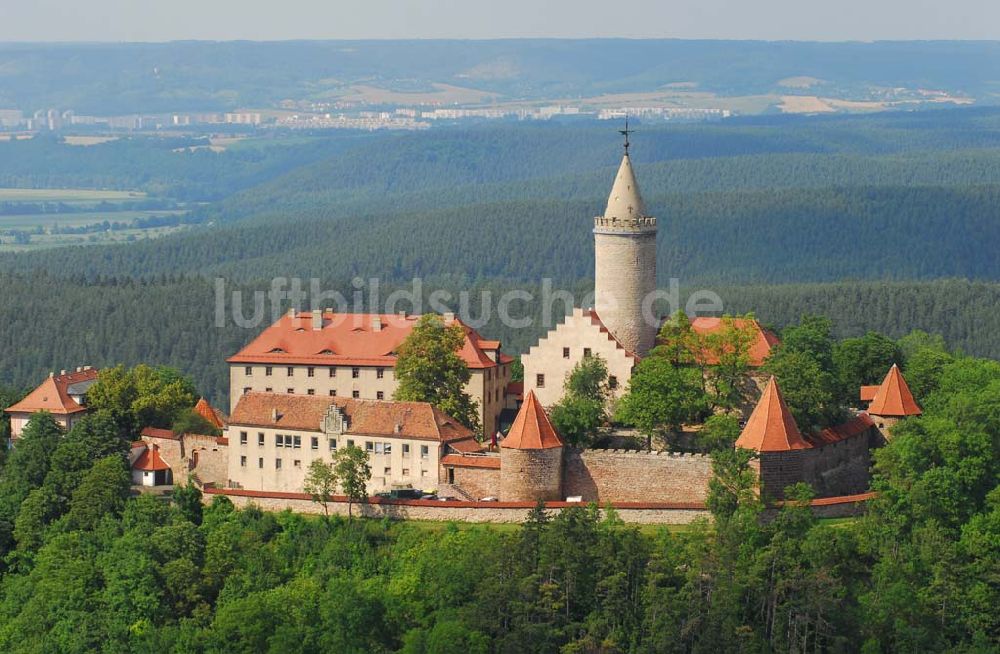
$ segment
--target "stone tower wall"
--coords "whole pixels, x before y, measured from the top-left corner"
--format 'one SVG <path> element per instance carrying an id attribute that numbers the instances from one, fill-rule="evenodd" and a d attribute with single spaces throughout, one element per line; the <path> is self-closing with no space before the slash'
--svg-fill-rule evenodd
<path id="1" fill-rule="evenodd" d="M 626 349 L 641 354 L 647 352 L 654 344 L 657 326 L 644 320 L 642 313 L 642 301 L 656 289 L 656 242 L 655 219 L 647 219 L 651 227 L 644 225 L 635 231 L 617 230 L 607 226 L 604 218 L 598 218 L 595 222 L 595 307 L 603 323 Z"/>
<path id="2" fill-rule="evenodd" d="M 553 501 L 562 500 L 563 447 L 540 450 L 523 450 L 511 448 L 501 448 L 500 501 L 526 501 L 533 502 L 538 500 Z"/>

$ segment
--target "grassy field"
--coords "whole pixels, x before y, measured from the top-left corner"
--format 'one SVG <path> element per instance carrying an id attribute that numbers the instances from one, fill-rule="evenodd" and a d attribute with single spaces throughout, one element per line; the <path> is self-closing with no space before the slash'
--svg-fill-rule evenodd
<path id="1" fill-rule="evenodd" d="M 181 226 L 163 227 L 144 229 L 127 229 L 108 232 L 81 234 L 32 235 L 30 244 L 18 244 L 12 243 L 10 237 L 4 237 L 0 232 L 0 253 L 32 251 L 75 245 L 99 245 L 157 238 L 191 228 L 182 224 Z"/>
<path id="2" fill-rule="evenodd" d="M 37 189 L 15 188 L 0 188 L 0 202 L 29 202 L 33 203 L 52 202 L 64 202 L 68 204 L 80 203 L 115 202 L 140 200 L 147 197 L 144 192 L 85 189 Z"/>
<path id="3" fill-rule="evenodd" d="M 0 215 L 0 231 L 11 229 L 32 229 L 39 226 L 45 229 L 57 224 L 62 227 L 77 227 L 102 222 L 106 220 L 110 222 L 130 222 L 143 217 L 185 213 L 179 210 L 155 210 L 153 211 L 121 211 L 87 212 L 9 215 Z"/>

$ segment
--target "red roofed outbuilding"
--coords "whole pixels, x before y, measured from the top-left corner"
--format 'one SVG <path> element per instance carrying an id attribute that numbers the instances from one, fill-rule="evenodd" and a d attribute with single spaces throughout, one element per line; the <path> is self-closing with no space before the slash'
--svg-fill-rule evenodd
<path id="1" fill-rule="evenodd" d="M 922 414 L 922 410 L 915 400 L 898 366 L 894 364 L 883 381 L 872 394 L 869 387 L 862 387 L 861 392 L 862 400 L 867 395 L 872 395 L 867 411 L 887 439 L 893 425 L 901 419 L 912 416 L 918 416 Z"/>
<path id="2" fill-rule="evenodd" d="M 809 443 L 804 440 L 782 395 L 776 381 L 773 376 L 768 382 L 761 397 L 736 442 L 736 446 L 761 452 L 783 452 L 810 448 Z"/>
<path id="3" fill-rule="evenodd" d="M 86 393 L 97 380 L 99 371 L 88 366 L 78 368 L 74 371 L 61 371 L 59 375 L 51 374 L 23 399 L 4 410 L 11 420 L 11 440 L 20 438 L 23 428 L 34 414 L 44 411 L 49 413 L 59 425 L 68 430 L 87 413 Z"/>

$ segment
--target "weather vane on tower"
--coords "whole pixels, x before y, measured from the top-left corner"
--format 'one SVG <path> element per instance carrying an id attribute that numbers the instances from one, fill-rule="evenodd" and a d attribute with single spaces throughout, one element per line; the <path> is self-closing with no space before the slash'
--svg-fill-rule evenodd
<path id="1" fill-rule="evenodd" d="M 636 130 L 629 130 L 629 121 L 628 116 L 626 113 L 625 122 L 625 130 L 619 130 L 619 133 L 624 136 L 624 146 L 625 154 L 628 155 L 629 151 L 630 143 L 629 136 Z"/>

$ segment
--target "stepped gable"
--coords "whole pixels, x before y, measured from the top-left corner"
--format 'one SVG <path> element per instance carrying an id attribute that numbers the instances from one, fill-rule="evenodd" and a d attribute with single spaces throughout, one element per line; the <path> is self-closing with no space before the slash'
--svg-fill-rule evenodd
<path id="1" fill-rule="evenodd" d="M 563 443 L 533 391 L 529 391 L 512 425 L 506 438 L 502 441 L 501 446 L 506 449 L 535 450 L 549 449 L 563 447 Z"/>
<path id="2" fill-rule="evenodd" d="M 44 411 L 57 415 L 68 415 L 87 411 L 86 407 L 79 404 L 75 398 L 82 397 L 98 378 L 98 370 L 92 368 L 82 369 L 49 376 L 23 399 L 6 409 L 5 413 L 30 413 Z"/>
<path id="3" fill-rule="evenodd" d="M 628 357 L 638 360 L 638 356 L 623 345 L 614 335 L 602 320 L 595 309 L 584 310 L 585 315 L 589 316 L 592 324 L 598 328 L 600 332 L 606 334 L 608 340 L 613 342 L 619 350 L 623 350 Z"/>
<path id="4" fill-rule="evenodd" d="M 733 318 L 733 325 L 738 329 L 746 329 L 753 332 L 753 339 L 750 346 L 748 363 L 752 367 L 758 367 L 762 366 L 770 354 L 773 347 L 780 343 L 780 339 L 772 332 L 766 329 L 755 319 L 739 318 Z M 719 317 L 696 317 L 691 320 L 692 330 L 699 335 L 703 336 L 720 331 L 725 327 L 725 323 Z M 709 365 L 714 365 L 718 363 L 718 358 L 707 352 L 702 352 L 702 363 Z"/>
<path id="5" fill-rule="evenodd" d="M 781 394 L 776 380 L 771 377 L 759 401 L 736 442 L 735 446 L 762 452 L 780 452 L 811 448 L 810 444 L 804 440 Z"/>
<path id="6" fill-rule="evenodd" d="M 868 408 L 868 413 L 873 415 L 902 417 L 922 414 L 922 410 L 916 403 L 910 390 L 897 365 L 893 364 L 889 372 L 875 394 Z"/>

